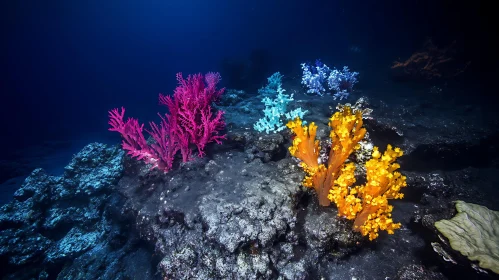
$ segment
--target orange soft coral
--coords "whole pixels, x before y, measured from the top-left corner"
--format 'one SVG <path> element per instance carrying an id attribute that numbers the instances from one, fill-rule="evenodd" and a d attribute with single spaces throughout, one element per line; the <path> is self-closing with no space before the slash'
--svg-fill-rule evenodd
<path id="1" fill-rule="evenodd" d="M 319 141 L 315 139 L 317 126 L 312 122 L 308 127 L 304 126 L 299 118 L 288 123 L 287 127 L 291 129 L 296 136 L 293 141 L 293 145 L 289 148 L 290 154 L 302 160 L 300 164 L 307 174 L 303 182 L 303 186 L 313 187 L 318 195 L 320 206 L 329 206 L 331 201 L 328 199 L 329 191 L 333 185 L 337 184 L 342 185 L 355 183 L 354 173 L 346 172 L 352 170 L 344 163 L 349 155 L 358 147 L 358 143 L 364 136 L 366 131 L 362 126 L 362 114 L 359 112 L 353 114 L 350 107 L 346 106 L 343 110 L 334 114 L 330 119 L 329 125 L 331 128 L 330 137 L 332 142 L 327 165 L 319 162 Z"/>
<path id="2" fill-rule="evenodd" d="M 306 173 L 302 185 L 316 189 L 320 206 L 329 206 L 331 201 L 335 203 L 338 209 L 338 215 L 354 221 L 354 230 L 359 231 L 364 236 L 368 235 L 370 240 L 377 238 L 379 230 L 384 230 L 391 234 L 400 227 L 400 223 L 393 223 L 391 216 L 392 206 L 388 204 L 388 199 L 399 199 L 404 196 L 400 192 L 401 188 L 406 186 L 406 178 L 396 171 L 400 166 L 394 161 L 404 153 L 398 148 L 393 149 L 390 145 L 382 156 L 377 147 L 373 148 L 372 158 L 366 163 L 367 177 L 367 183 L 363 185 L 352 187 L 356 180 L 354 175 L 355 167 L 354 163 L 346 163 L 347 158 L 358 146 L 358 142 L 365 136 L 366 130 L 362 126 L 362 116 L 361 112 L 352 113 L 351 107 L 345 106 L 340 112 L 336 112 L 330 119 L 329 125 L 331 128 L 330 137 L 332 141 L 328 159 L 327 166 L 319 160 L 320 152 L 319 141 L 315 139 L 317 127 L 313 122 L 308 127 L 304 126 L 299 118 L 286 124 L 294 133 L 293 145 L 289 149 L 291 155 L 301 160 L 300 165 Z"/>
<path id="3" fill-rule="evenodd" d="M 376 146 L 372 153 L 373 158 L 366 163 L 367 175 L 367 184 L 357 187 L 358 196 L 362 201 L 362 210 L 355 220 L 354 225 L 354 229 L 359 231 L 364 235 L 369 235 L 369 239 L 372 240 L 378 237 L 378 230 L 386 230 L 389 234 L 393 234 L 395 229 L 400 228 L 400 223 L 393 223 L 391 216 L 393 206 L 387 204 L 389 199 L 402 199 L 404 194 L 400 193 L 401 188 L 406 187 L 406 177 L 401 175 L 401 173 L 396 171 L 401 166 L 394 161 L 404 153 L 398 148 L 393 149 L 391 145 L 388 145 L 386 150 L 382 157 Z"/>
<path id="4" fill-rule="evenodd" d="M 354 225 L 354 229 L 362 233 L 364 236 L 369 235 L 370 240 L 377 238 L 379 230 L 384 230 L 391 234 L 400 227 L 400 223 L 393 223 L 391 216 L 393 206 L 388 204 L 388 199 L 402 199 L 404 195 L 400 193 L 400 189 L 406 186 L 406 178 L 396 171 L 400 166 L 394 161 L 404 153 L 398 148 L 393 149 L 391 145 L 388 145 L 387 149 L 382 156 L 377 147 L 373 149 L 372 158 L 366 163 L 367 177 L 367 183 L 363 185 L 350 188 L 338 185 L 331 189 L 328 198 L 335 202 L 339 210 L 339 215 L 346 217 L 348 219 L 355 219 Z"/>

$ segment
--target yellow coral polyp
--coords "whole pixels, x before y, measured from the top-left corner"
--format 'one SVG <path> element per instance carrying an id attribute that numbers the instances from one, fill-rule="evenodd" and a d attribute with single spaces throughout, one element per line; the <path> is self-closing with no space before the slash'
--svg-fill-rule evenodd
<path id="1" fill-rule="evenodd" d="M 394 161 L 403 154 L 402 150 L 388 145 L 386 150 L 382 155 L 378 148 L 374 147 L 371 158 L 365 165 L 367 182 L 363 185 L 352 187 L 356 180 L 354 172 L 356 166 L 352 163 L 345 163 L 352 152 L 359 147 L 359 141 L 364 138 L 366 131 L 363 127 L 362 115 L 360 111 L 353 113 L 350 107 L 345 106 L 342 111 L 334 113 L 329 120 L 331 144 L 327 165 L 319 163 L 320 150 L 319 141 L 315 139 L 317 128 L 314 122 L 305 127 L 299 118 L 289 122 L 287 126 L 295 135 L 292 145 L 289 149 L 291 155 L 301 160 L 300 165 L 306 173 L 302 184 L 307 187 L 312 187 L 317 191 L 320 206 L 329 206 L 330 202 L 334 202 L 338 209 L 338 215 L 354 221 L 354 229 L 371 240 L 377 238 L 381 229 L 391 234 L 402 225 L 393 222 L 391 218 L 392 206 L 388 204 L 388 199 L 400 199 L 404 197 L 399 191 L 406 186 L 406 177 L 395 171 L 401 167 Z"/>
<path id="2" fill-rule="evenodd" d="M 366 163 L 367 177 L 367 183 L 363 185 L 351 188 L 346 188 L 342 185 L 336 185 L 331 189 L 328 198 L 336 203 L 340 215 L 348 219 L 355 219 L 354 224 L 354 229 L 358 231 L 364 236 L 368 236 L 370 240 L 377 238 L 380 230 L 384 230 L 389 234 L 393 234 L 396 229 L 400 228 L 401 223 L 394 223 L 390 216 L 394 206 L 388 205 L 388 199 L 402 199 L 404 195 L 399 192 L 401 188 L 406 186 L 406 177 L 394 171 L 401 167 L 394 161 L 404 153 L 398 148 L 393 149 L 389 144 L 384 154 L 380 153 L 377 147 L 373 148 L 372 159 Z"/>
<path id="3" fill-rule="evenodd" d="M 395 229 L 400 228 L 400 223 L 394 223 L 390 216 L 394 206 L 388 205 L 388 199 L 402 199 L 404 195 L 400 193 L 400 189 L 406 186 L 406 177 L 394 171 L 401 167 L 394 161 L 404 153 L 398 148 L 393 149 L 389 144 L 385 152 L 382 156 L 376 147 L 373 151 L 373 158 L 366 163 L 367 175 L 367 182 L 358 189 L 359 196 L 363 201 L 363 209 L 355 219 L 354 224 L 354 229 L 359 231 L 364 235 L 369 235 L 369 239 L 372 240 L 378 237 L 378 230 L 386 230 L 389 234 L 393 234 Z"/>

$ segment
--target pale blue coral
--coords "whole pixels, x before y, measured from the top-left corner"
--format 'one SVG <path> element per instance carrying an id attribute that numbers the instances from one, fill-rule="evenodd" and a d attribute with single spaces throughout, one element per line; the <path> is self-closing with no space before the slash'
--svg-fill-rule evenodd
<path id="1" fill-rule="evenodd" d="M 258 92 L 261 95 L 265 96 L 269 96 L 274 95 L 277 91 L 277 89 L 282 85 L 282 81 L 283 75 L 279 73 L 281 72 L 277 72 L 273 74 L 268 78 L 267 77 L 268 82 L 266 86 L 259 89 Z"/>
<path id="2" fill-rule="evenodd" d="M 344 65 L 342 72 L 336 69 L 332 70 L 327 80 L 330 89 L 336 92 L 334 95 L 335 99 L 338 98 L 341 100 L 344 98 L 346 99 L 352 90 L 354 85 L 358 82 L 357 77 L 360 74 L 357 72 L 350 72 L 349 67 Z"/>
<path id="3" fill-rule="evenodd" d="M 324 64 L 320 66 L 312 66 L 302 62 L 301 66 L 303 71 L 302 84 L 308 87 L 307 93 L 317 94 L 323 96 L 326 91 L 323 85 L 327 78 L 330 70 L 329 67 Z M 315 69 L 310 69 L 313 67 Z"/>
<path id="4" fill-rule="evenodd" d="M 288 103 L 293 100 L 293 94 L 290 95 L 284 94 L 285 90 L 279 85 L 277 89 L 277 95 L 273 100 L 268 97 L 263 98 L 262 101 L 265 105 L 264 113 L 264 117 L 258 120 L 254 125 L 254 129 L 260 132 L 271 133 L 275 133 L 281 131 L 286 128 L 285 124 L 282 122 L 283 117 L 287 119 L 293 119 L 297 117 L 303 118 L 303 115 L 309 111 L 303 111 L 300 107 L 294 110 L 286 113 Z"/>
<path id="5" fill-rule="evenodd" d="M 338 99 L 340 100 L 347 99 L 349 95 L 349 92 L 345 90 L 341 90 L 343 91 L 335 92 L 337 93 L 333 94 L 333 98 L 334 100 Z"/>
<path id="6" fill-rule="evenodd" d="M 298 116 L 298 118 L 303 119 L 304 115 L 309 111 L 307 110 L 303 111 L 300 107 L 285 114 L 286 121 L 287 120 L 295 120 Z M 306 121 L 302 121 L 303 124 L 306 124 Z"/>
<path id="7" fill-rule="evenodd" d="M 357 78 L 359 74 L 358 72 L 351 72 L 348 66 L 344 66 L 342 70 L 335 69 L 331 70 L 327 65 L 317 62 L 315 66 L 310 64 L 302 63 L 301 66 L 303 71 L 302 82 L 300 82 L 308 88 L 307 93 L 316 94 L 322 96 L 326 93 L 331 94 L 324 86 L 327 82 L 328 87 L 333 93 L 334 99 L 346 99 L 352 90 L 354 85 L 358 82 Z"/>

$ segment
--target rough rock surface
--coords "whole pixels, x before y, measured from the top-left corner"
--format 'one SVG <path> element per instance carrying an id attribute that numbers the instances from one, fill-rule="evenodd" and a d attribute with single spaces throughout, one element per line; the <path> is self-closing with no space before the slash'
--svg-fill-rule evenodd
<path id="1" fill-rule="evenodd" d="M 122 162 L 124 153 L 116 147 L 109 148 L 102 144 L 94 143 L 86 146 L 82 151 L 75 155 L 62 176 L 49 176 L 41 169 L 34 170 L 14 196 L 14 200 L 0 208 L 0 258 L 2 262 L 0 273 L 1 279 L 117 279 L 147 274 L 152 276 L 153 267 L 149 251 L 143 246 L 137 246 L 141 241 L 137 239 L 130 227 L 125 225 L 123 217 L 120 213 L 120 207 L 124 202 L 114 188 L 123 172 Z M 134 259 L 133 255 L 141 255 Z"/>
<path id="2" fill-rule="evenodd" d="M 375 242 L 370 242 L 351 229 L 351 222 L 338 218 L 335 207 L 319 207 L 315 192 L 300 186 L 304 173 L 287 151 L 291 137 L 288 132 L 272 135 L 258 134 L 249 126 L 259 117 L 257 98 L 250 98 L 220 108 L 230 112 L 230 107 L 239 107 L 240 113 L 227 114 L 227 139 L 223 145 L 210 145 L 205 158 L 178 165 L 169 173 L 153 170 L 116 149 L 93 143 L 78 154 L 61 177 L 48 176 L 41 170 L 35 170 L 16 194 L 15 200 L 2 208 L 0 219 L 0 258 L 11 270 L 1 272 L 6 279 L 51 278 L 74 279 L 248 279 L 446 279 L 491 277 L 487 272 L 474 270 L 472 266 L 453 252 L 449 252 L 459 265 L 444 260 L 430 245 L 441 240 L 434 228 L 434 221 L 454 216 L 452 200 L 460 199 L 493 208 L 498 204 L 497 186 L 498 150 L 496 145 L 499 134 L 495 122 L 478 122 L 479 114 L 464 104 L 427 102 L 417 98 L 394 100 L 389 105 L 377 100 L 368 105 L 374 111 L 365 123 L 371 139 L 382 150 L 390 143 L 403 149 L 406 153 L 401 159 L 401 172 L 408 177 L 404 200 L 394 201 L 393 218 L 403 226 L 393 235 L 382 234 Z M 308 112 L 306 120 L 318 124 L 318 136 L 325 140 L 328 134 L 327 120 L 338 103 L 327 96 L 323 98 L 306 97 L 296 103 Z"/>

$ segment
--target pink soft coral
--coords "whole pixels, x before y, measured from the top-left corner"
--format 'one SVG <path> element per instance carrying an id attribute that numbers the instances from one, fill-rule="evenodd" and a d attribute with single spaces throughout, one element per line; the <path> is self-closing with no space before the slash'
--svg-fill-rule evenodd
<path id="1" fill-rule="evenodd" d="M 143 124 L 139 124 L 136 119 L 130 118 L 125 122 L 124 117 L 125 110 L 114 109 L 109 112 L 111 128 L 108 130 L 119 132 L 123 138 L 122 148 L 127 151 L 129 155 L 152 165 L 152 168 L 158 168 L 167 172 L 172 168 L 174 157 L 180 149 L 184 163 L 190 160 L 192 152 L 188 145 L 192 144 L 196 145 L 200 157 L 204 156 L 204 149 L 207 143 L 214 142 L 220 144 L 225 135 L 220 135 L 220 131 L 225 127 L 222 111 L 213 112 L 212 103 L 218 100 L 225 89 L 216 90 L 216 86 L 220 80 L 220 75 L 216 73 L 208 73 L 204 78 L 202 74 L 197 74 L 184 79 L 181 73 L 177 73 L 177 79 L 180 85 L 175 89 L 173 97 L 160 94 L 159 98 L 160 103 L 168 107 L 169 113 L 162 117 L 160 125 L 150 122 L 151 129 L 146 131 L 155 139 L 155 144 L 148 144 L 143 134 Z"/>
<path id="2" fill-rule="evenodd" d="M 110 119 L 109 123 L 111 126 L 110 131 L 115 131 L 121 134 L 123 139 L 122 144 L 123 149 L 127 151 L 129 155 L 152 165 L 152 168 L 158 168 L 167 171 L 171 169 L 175 155 L 179 148 L 175 138 L 169 136 L 169 125 L 163 117 L 159 126 L 151 121 L 150 125 L 152 130 L 146 130 L 153 138 L 157 143 L 149 145 L 143 134 L 143 124 L 139 124 L 138 120 L 133 118 L 128 118 L 125 122 L 124 119 L 125 110 L 122 106 L 121 111 L 114 109 L 109 112 Z"/>
<path id="3" fill-rule="evenodd" d="M 220 144 L 220 140 L 225 139 L 225 135 L 219 135 L 219 131 L 226 125 L 222 118 L 223 112 L 219 111 L 214 114 L 211 105 L 213 102 L 218 100 L 225 89 L 216 90 L 216 86 L 220 79 L 219 73 L 207 73 L 204 78 L 202 74 L 190 75 L 185 80 L 180 72 L 177 77 L 179 84 L 175 90 L 173 97 L 160 94 L 159 99 L 161 104 L 166 105 L 170 111 L 167 117 L 171 133 L 178 139 L 181 144 L 181 151 L 184 162 L 189 160 L 191 153 L 189 143 L 196 145 L 200 157 L 204 156 L 204 149 L 206 144 L 214 141 Z"/>

